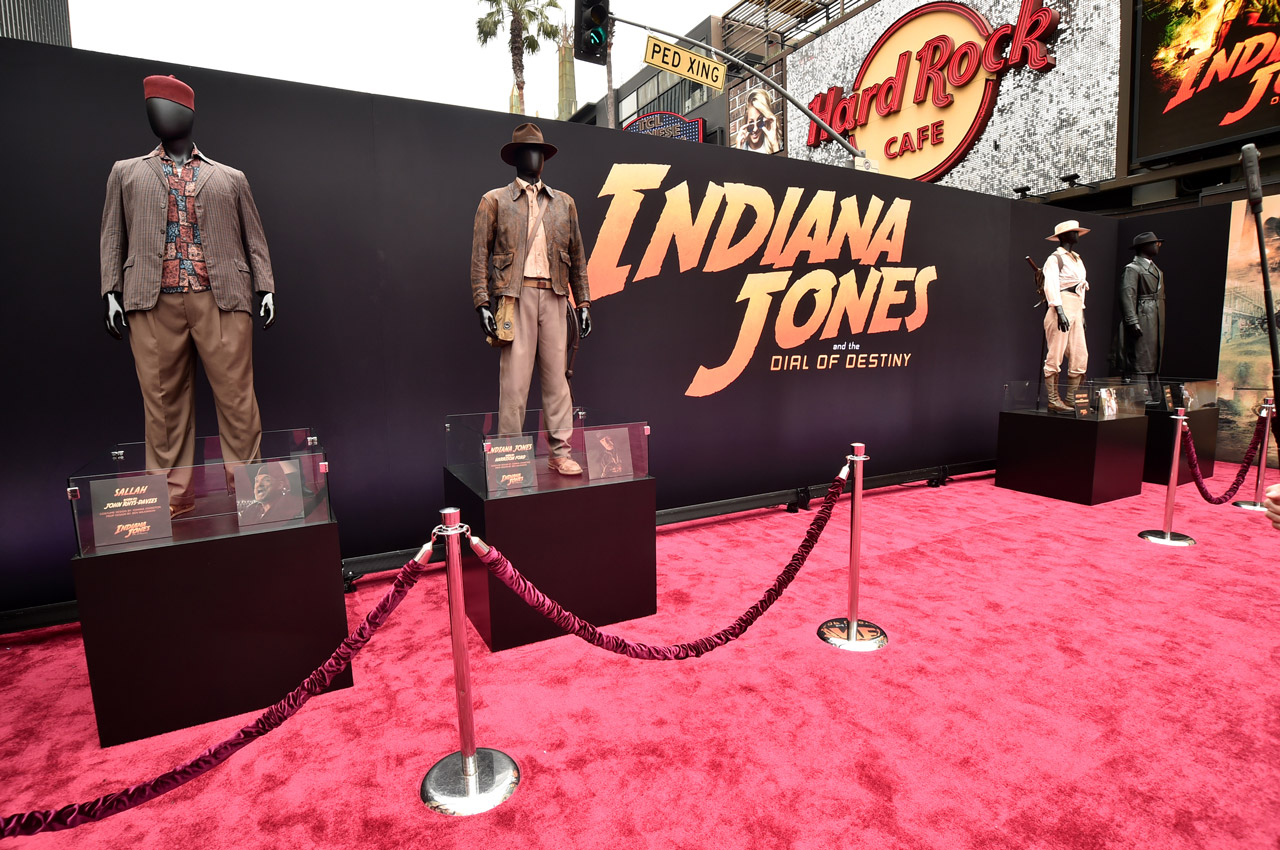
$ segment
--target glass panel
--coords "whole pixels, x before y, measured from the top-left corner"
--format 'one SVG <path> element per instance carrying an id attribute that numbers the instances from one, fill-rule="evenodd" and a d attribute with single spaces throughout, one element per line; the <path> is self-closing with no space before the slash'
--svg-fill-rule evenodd
<path id="1" fill-rule="evenodd" d="M 1144 415 L 1150 399 L 1150 391 L 1145 383 L 1126 383 L 1121 380 L 1102 379 L 1081 382 L 1072 393 L 1065 381 L 1060 381 L 1060 400 L 1073 409 L 1069 412 L 1049 413 L 1046 383 L 1041 379 L 1007 381 L 1003 386 L 1002 411 L 1034 412 L 1088 419 L 1111 419 Z"/>
<path id="2" fill-rule="evenodd" d="M 621 101 L 619 107 L 619 112 L 624 115 L 633 116 L 637 113 L 638 100 L 637 97 L 637 92 L 632 92 L 624 97 Z"/>
<path id="3" fill-rule="evenodd" d="M 80 555 L 85 557 L 134 548 L 146 548 L 247 533 L 258 533 L 291 526 L 333 521 L 328 495 L 326 454 L 309 428 L 263 433 L 259 460 L 224 462 L 218 437 L 197 438 L 195 465 L 168 470 L 148 470 L 145 465 L 145 446 L 141 443 L 118 444 L 108 455 L 84 466 L 68 478 L 68 491 Z M 170 516 L 171 493 L 186 490 L 183 505 L 192 500 L 189 509 Z"/>
<path id="4" fill-rule="evenodd" d="M 580 475 L 564 475 L 549 468 L 550 445 L 542 425 L 542 410 L 528 410 L 522 434 L 498 434 L 496 413 L 465 414 L 446 416 L 446 468 L 474 491 L 492 498 L 573 487 L 602 485 L 621 480 L 631 480 L 648 476 L 648 427 L 644 422 L 617 424 L 595 423 L 588 427 L 587 411 L 575 407 L 572 431 L 569 438 L 571 457 L 583 468 Z"/>

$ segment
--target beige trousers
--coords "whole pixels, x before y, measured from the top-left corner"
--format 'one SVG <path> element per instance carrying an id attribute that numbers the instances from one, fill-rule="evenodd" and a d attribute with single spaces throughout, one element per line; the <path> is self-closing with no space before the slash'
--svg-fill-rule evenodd
<path id="1" fill-rule="evenodd" d="M 500 350 L 499 401 L 499 430 L 501 434 L 522 433 L 533 371 L 536 363 L 542 390 L 542 407 L 552 457 L 569 457 L 571 453 L 569 441 L 572 430 L 572 395 L 565 375 L 568 337 L 567 310 L 568 299 L 549 290 L 525 286 L 516 300 L 513 341 Z"/>
<path id="2" fill-rule="evenodd" d="M 210 291 L 196 293 L 160 294 L 154 309 L 128 313 L 129 336 L 144 405 L 147 468 L 167 471 L 170 502 L 174 507 L 193 504 L 192 468 L 195 458 L 195 418 L 194 385 L 196 354 L 201 360 L 214 395 L 222 452 L 229 481 L 232 464 L 259 459 L 262 427 L 253 386 L 252 357 L 252 315 L 244 311 L 227 312 L 219 310 Z"/>
<path id="3" fill-rule="evenodd" d="M 1078 294 L 1064 291 L 1061 295 L 1064 312 L 1070 323 L 1070 329 L 1065 332 L 1059 331 L 1056 310 L 1050 306 L 1046 311 L 1044 322 L 1047 345 L 1047 354 L 1043 369 L 1046 377 L 1056 376 L 1060 371 L 1064 355 L 1069 363 L 1068 375 L 1085 375 L 1088 357 L 1084 328 L 1082 300 Z"/>

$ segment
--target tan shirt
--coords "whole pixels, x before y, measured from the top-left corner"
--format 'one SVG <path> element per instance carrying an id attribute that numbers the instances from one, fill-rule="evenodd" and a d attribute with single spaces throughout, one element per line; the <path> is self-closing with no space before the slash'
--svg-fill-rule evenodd
<path id="1" fill-rule="evenodd" d="M 547 252 L 547 244 L 544 224 L 539 221 L 537 232 L 528 234 L 528 248 L 524 270 L 524 277 L 531 278 L 550 279 L 551 273 Z M 528 222 L 530 229 L 538 218 L 539 207 L 538 198 L 544 188 L 541 181 L 531 184 L 517 177 L 516 182 L 524 193 L 529 209 Z"/>
<path id="2" fill-rule="evenodd" d="M 1050 308 L 1062 305 L 1061 291 L 1066 290 L 1078 292 L 1083 306 L 1085 292 L 1089 289 L 1084 263 L 1078 254 L 1059 247 L 1045 262 L 1043 269 L 1045 280 L 1044 286 L 1046 303 Z M 1059 269 L 1059 256 L 1061 260 L 1061 273 Z"/>

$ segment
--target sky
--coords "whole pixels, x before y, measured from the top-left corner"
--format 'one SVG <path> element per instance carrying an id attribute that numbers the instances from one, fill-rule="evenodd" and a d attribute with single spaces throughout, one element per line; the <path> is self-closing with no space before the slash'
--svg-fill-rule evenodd
<path id="1" fill-rule="evenodd" d="M 157 61 L 156 73 L 169 73 L 166 62 L 408 98 L 507 112 L 513 79 L 505 36 L 481 48 L 476 39 L 475 21 L 489 8 L 483 0 L 222 0 L 208 4 L 158 4 L 152 0 L 69 0 L 73 47 Z M 683 35 L 705 18 L 726 12 L 736 0 L 611 0 L 612 14 Z M 538 54 L 526 57 L 526 114 L 555 119 L 559 94 L 555 45 L 549 41 Z M 644 30 L 618 24 L 614 47 L 614 84 L 619 86 L 643 67 Z M 578 107 L 602 99 L 606 90 L 605 67 L 578 61 L 575 68 Z M 186 36 L 180 23 L 166 35 L 163 13 L 173 9 L 201 9 L 193 36 Z M 573 23 L 574 0 L 559 0 L 563 11 L 551 10 L 552 21 Z M 139 26 L 141 20 L 155 21 L 153 26 Z"/>

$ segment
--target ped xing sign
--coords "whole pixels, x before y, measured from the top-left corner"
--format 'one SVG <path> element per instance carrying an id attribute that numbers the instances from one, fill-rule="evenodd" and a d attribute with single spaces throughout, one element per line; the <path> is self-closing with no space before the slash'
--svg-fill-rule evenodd
<path id="1" fill-rule="evenodd" d="M 665 42 L 648 35 L 644 60 L 646 64 L 668 71 L 719 91 L 723 91 L 726 77 L 726 65 L 707 58 L 701 55 Z"/>

